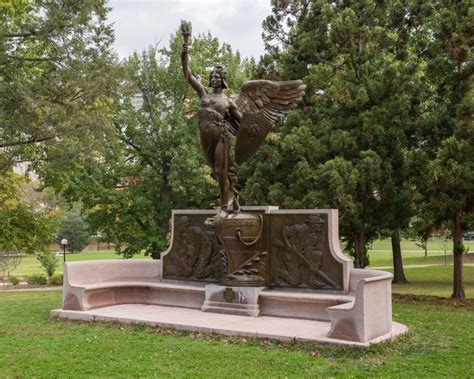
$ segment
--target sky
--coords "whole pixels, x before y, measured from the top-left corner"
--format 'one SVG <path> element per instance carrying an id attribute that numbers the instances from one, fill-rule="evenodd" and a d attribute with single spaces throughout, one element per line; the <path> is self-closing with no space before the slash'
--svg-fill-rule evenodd
<path id="1" fill-rule="evenodd" d="M 127 57 L 135 51 L 141 52 L 151 45 L 168 46 L 170 35 L 176 31 L 182 19 L 191 21 L 193 35 L 209 32 L 221 42 L 225 42 L 231 45 L 233 50 L 239 50 L 242 58 L 249 58 L 253 56 L 256 60 L 265 52 L 261 36 L 262 30 L 262 22 L 271 12 L 270 0 L 109 0 L 108 6 L 112 8 L 109 14 L 109 21 L 114 23 L 115 37 L 115 49 L 121 59 Z"/>

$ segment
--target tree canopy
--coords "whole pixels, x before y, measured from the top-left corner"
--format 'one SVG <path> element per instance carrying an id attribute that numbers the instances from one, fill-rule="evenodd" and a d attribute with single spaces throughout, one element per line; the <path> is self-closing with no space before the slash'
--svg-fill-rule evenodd
<path id="1" fill-rule="evenodd" d="M 4 170 L 19 162 L 28 161 L 31 168 L 53 185 L 57 184 L 80 163 L 82 156 L 91 154 L 100 148 L 103 139 L 112 138 L 109 118 L 104 110 L 116 95 L 117 77 L 115 73 L 118 67 L 112 49 L 113 31 L 106 19 L 108 9 L 105 5 L 105 0 L 91 0 L 78 2 L 73 0 L 50 1 L 34 0 L 30 1 L 9 1 L 0 3 L 0 113 L 0 169 Z"/>
<path id="2" fill-rule="evenodd" d="M 39 251 L 46 251 L 53 239 L 58 226 L 57 217 L 58 215 L 56 210 L 41 209 L 36 209 L 32 206 L 21 199 L 21 187 L 24 182 L 24 177 L 11 172 L 7 172 L 0 176 L 0 252 L 15 253 L 32 254 Z"/>
<path id="3" fill-rule="evenodd" d="M 181 35 L 173 35 L 168 49 L 151 48 L 141 54 L 136 53 L 124 63 L 127 74 L 123 97 L 114 104 L 114 113 L 112 120 L 116 137 L 120 144 L 109 143 L 101 162 L 91 160 L 76 176 L 72 177 L 65 192 L 69 198 L 82 201 L 87 219 L 95 230 L 108 236 L 115 244 L 118 250 L 126 256 L 130 256 L 143 250 L 157 258 L 167 245 L 166 236 L 172 209 L 191 208 L 206 208 L 217 201 L 217 187 L 209 175 L 211 171 L 206 165 L 200 149 L 195 113 L 197 97 L 187 89 L 180 62 Z M 221 45 L 217 39 L 208 34 L 194 39 L 190 62 L 192 71 L 206 86 L 208 75 L 206 68 L 217 62 L 225 63 L 228 68 L 229 84 L 234 90 L 239 87 L 245 75 L 240 57 L 232 52 L 228 45 Z"/>

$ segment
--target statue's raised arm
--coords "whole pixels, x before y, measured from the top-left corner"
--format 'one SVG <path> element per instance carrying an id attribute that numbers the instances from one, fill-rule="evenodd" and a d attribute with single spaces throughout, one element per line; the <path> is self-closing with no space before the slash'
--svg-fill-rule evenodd
<path id="1" fill-rule="evenodd" d="M 183 20 L 181 22 L 181 33 L 184 40 L 181 55 L 181 61 L 184 75 L 186 79 L 186 82 L 190 84 L 193 89 L 202 97 L 207 93 L 206 89 L 192 74 L 189 68 L 189 44 L 192 31 L 191 23 Z"/>

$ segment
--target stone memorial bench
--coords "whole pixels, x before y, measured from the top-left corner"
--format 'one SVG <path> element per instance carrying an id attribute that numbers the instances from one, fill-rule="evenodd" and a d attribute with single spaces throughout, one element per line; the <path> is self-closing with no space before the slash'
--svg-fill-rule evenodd
<path id="1" fill-rule="evenodd" d="M 204 297 L 204 286 L 198 283 L 179 284 L 179 291 L 176 290 L 177 285 L 172 283 L 165 283 L 161 281 L 161 260 L 126 260 L 120 259 L 118 260 L 70 262 L 64 264 L 63 297 L 63 309 L 85 311 L 92 309 L 121 304 L 149 304 L 175 306 L 184 306 L 197 309 L 201 307 Z"/>
<path id="2" fill-rule="evenodd" d="M 394 276 L 390 273 L 378 270 L 364 269 L 352 269 L 350 274 L 349 293 L 353 296 L 353 300 L 349 302 L 327 308 L 331 324 L 331 328 L 328 334 L 329 338 L 366 342 L 390 333 L 392 329 L 392 316 L 391 283 Z"/>
<path id="3" fill-rule="evenodd" d="M 349 293 L 305 292 L 290 290 L 274 290 L 270 289 L 264 290 L 259 294 L 261 315 L 283 317 L 311 319 L 331 322 L 331 331 L 327 334 L 330 338 L 364 342 L 390 333 L 392 328 L 391 289 L 392 274 L 382 271 L 366 269 L 352 269 L 350 272 Z"/>

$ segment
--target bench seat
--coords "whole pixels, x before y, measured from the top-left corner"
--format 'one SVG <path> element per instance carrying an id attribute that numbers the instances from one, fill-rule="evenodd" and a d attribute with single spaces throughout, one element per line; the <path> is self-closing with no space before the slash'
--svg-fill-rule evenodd
<path id="1" fill-rule="evenodd" d="M 391 333 L 392 329 L 392 312 L 391 283 L 394 276 L 390 273 L 378 270 L 364 269 L 351 269 L 350 290 L 355 294 L 353 301 L 343 304 L 332 306 L 327 309 L 331 323 L 331 328 L 328 334 L 328 338 L 365 342 L 385 335 Z"/>
<path id="2" fill-rule="evenodd" d="M 295 289 L 282 289 L 262 288 L 255 297 L 254 307 L 258 312 L 244 314 L 251 315 L 271 316 L 317 320 L 330 322 L 331 326 L 327 338 L 366 342 L 391 333 L 392 327 L 391 289 L 392 274 L 382 271 L 366 269 L 350 269 L 349 292 L 318 292 L 313 290 Z M 161 281 L 161 260 L 118 260 L 71 262 L 65 263 L 63 289 L 63 310 L 86 311 L 92 309 L 122 304 L 146 304 L 201 309 L 205 301 L 206 291 L 206 283 L 187 281 Z M 235 304 L 227 304 L 227 307 L 236 308 Z"/>
<path id="3" fill-rule="evenodd" d="M 260 292 L 260 307 L 262 315 L 270 316 L 299 318 L 325 321 L 329 321 L 329 315 L 326 311 L 328 307 L 335 306 L 341 304 L 353 302 L 354 296 L 350 294 L 339 293 L 307 292 L 296 291 L 291 289 L 285 290 L 276 290 L 268 289 Z"/>
<path id="4" fill-rule="evenodd" d="M 106 261 L 94 261 L 65 263 L 63 290 L 63 309 L 84 311 L 92 309 L 121 304 L 148 304 L 184 307 L 199 309 L 204 301 L 205 291 L 204 285 L 199 283 L 182 283 L 162 282 L 160 277 L 161 265 L 161 260 L 108 260 Z"/>

